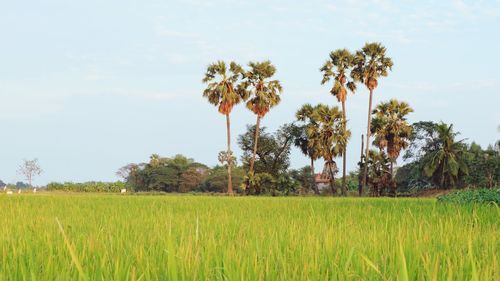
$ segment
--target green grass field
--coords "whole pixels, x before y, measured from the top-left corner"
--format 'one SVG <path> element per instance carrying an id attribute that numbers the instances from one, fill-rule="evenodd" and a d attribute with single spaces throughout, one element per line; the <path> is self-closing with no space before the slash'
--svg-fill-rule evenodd
<path id="1" fill-rule="evenodd" d="M 500 280 L 499 254 L 500 210 L 495 206 L 462 206 L 437 203 L 432 199 L 284 198 L 250 197 L 162 196 L 147 196 L 38 194 L 10 195 L 0 194 L 0 280 L 340 280 Z"/>

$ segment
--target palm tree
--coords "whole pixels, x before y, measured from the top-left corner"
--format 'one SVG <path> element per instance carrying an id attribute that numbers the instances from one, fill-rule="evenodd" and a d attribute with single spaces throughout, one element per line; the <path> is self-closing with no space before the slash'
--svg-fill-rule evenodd
<path id="1" fill-rule="evenodd" d="M 245 80 L 240 88 L 240 90 L 245 99 L 248 98 L 246 105 L 248 109 L 252 111 L 257 116 L 254 140 L 253 156 L 250 160 L 249 176 L 252 176 L 254 172 L 254 165 L 257 151 L 261 118 L 263 118 L 269 111 L 273 107 L 280 103 L 280 94 L 282 91 L 282 86 L 278 80 L 270 80 L 270 78 L 274 76 L 276 69 L 274 65 L 269 61 L 265 61 L 263 62 L 250 62 L 249 64 L 250 70 L 244 73 Z"/>
<path id="2" fill-rule="evenodd" d="M 227 191 L 230 195 L 233 193 L 231 172 L 232 168 L 232 155 L 231 148 L 230 125 L 230 114 L 234 106 L 243 100 L 242 92 L 238 84 L 243 74 L 243 70 L 241 66 L 234 62 L 230 62 L 229 69 L 224 61 L 218 61 L 209 65 L 202 82 L 208 84 L 202 95 L 207 98 L 210 103 L 218 107 L 218 111 L 222 114 L 226 116 L 227 140 L 227 152 L 228 184 Z"/>
<path id="3" fill-rule="evenodd" d="M 329 93 L 335 96 L 342 106 L 343 122 L 344 129 L 346 129 L 347 120 L 346 115 L 346 109 L 345 104 L 347 96 L 348 90 L 352 93 L 354 93 L 356 89 L 356 84 L 352 81 L 347 81 L 347 73 L 354 64 L 354 56 L 346 49 L 338 49 L 330 53 L 330 59 L 326 61 L 320 71 L 323 72 L 323 79 L 320 84 L 325 84 L 333 78 L 334 80 L 333 86 Z M 346 143 L 342 153 L 343 159 L 342 191 L 345 196 L 346 193 L 346 159 L 347 143 Z"/>
<path id="4" fill-rule="evenodd" d="M 321 104 L 315 107 L 311 115 L 313 121 L 319 125 L 317 131 L 313 130 L 312 127 L 308 130 L 308 136 L 312 139 L 311 146 L 317 146 L 321 155 L 325 161 L 325 165 L 329 167 L 330 177 L 330 186 L 333 193 L 335 193 L 334 178 L 335 173 L 333 169 L 335 165 L 334 158 L 342 155 L 346 144 L 349 139 L 351 134 L 349 130 L 346 130 L 343 124 L 343 115 L 338 107 L 331 107 Z"/>
<path id="5" fill-rule="evenodd" d="M 316 194 L 319 194 L 319 191 L 315 181 L 315 174 L 314 161 L 318 159 L 321 155 L 320 153 L 319 146 L 314 143 L 317 138 L 318 133 L 319 129 L 319 125 L 313 120 L 312 115 L 314 108 L 309 104 L 304 104 L 296 113 L 296 118 L 304 124 L 301 128 L 300 135 L 296 136 L 294 144 L 300 149 L 302 153 L 310 158 L 311 166 L 311 182 L 313 189 Z"/>
<path id="6" fill-rule="evenodd" d="M 407 102 L 400 102 L 396 99 L 392 99 L 388 102 L 381 102 L 372 112 L 374 116 L 371 126 L 371 133 L 375 134 L 374 145 L 378 147 L 381 151 L 385 150 L 390 161 L 390 179 L 393 180 L 393 166 L 400 154 L 401 150 L 406 149 L 409 145 L 413 130 L 412 126 L 407 122 L 406 117 L 409 113 L 414 112 Z M 395 195 L 395 185 L 391 185 L 393 194 Z"/>
<path id="7" fill-rule="evenodd" d="M 391 179 L 390 170 L 390 163 L 391 161 L 387 155 L 384 151 L 380 151 L 370 150 L 369 153 L 369 163 L 368 161 L 369 170 L 367 182 L 370 187 L 371 195 L 374 196 L 380 196 L 386 187 L 390 186 L 392 189 L 395 184 Z"/>
<path id="8" fill-rule="evenodd" d="M 393 63 L 391 58 L 386 57 L 386 48 L 379 43 L 366 43 L 364 47 L 359 51 L 357 51 L 354 57 L 354 67 L 351 72 L 351 77 L 356 81 L 363 83 L 368 89 L 370 93 L 369 98 L 368 114 L 366 151 L 364 156 L 369 157 L 369 150 L 371 131 L 371 120 L 372 106 L 373 92 L 378 85 L 378 79 L 381 77 L 386 77 L 389 70 L 392 70 Z M 366 183 L 368 171 L 368 166 L 364 165 L 363 186 L 366 186 Z"/>
<path id="9" fill-rule="evenodd" d="M 449 125 L 443 123 L 436 125 L 436 129 L 438 136 L 437 143 L 437 147 L 425 155 L 422 160 L 423 162 L 423 171 L 426 176 L 430 178 L 432 182 L 442 188 L 447 188 L 454 187 L 458 181 L 459 176 L 468 174 L 467 159 L 469 155 L 466 146 L 462 140 L 457 142 L 455 138 L 459 133 L 453 132 L 453 125 Z"/>

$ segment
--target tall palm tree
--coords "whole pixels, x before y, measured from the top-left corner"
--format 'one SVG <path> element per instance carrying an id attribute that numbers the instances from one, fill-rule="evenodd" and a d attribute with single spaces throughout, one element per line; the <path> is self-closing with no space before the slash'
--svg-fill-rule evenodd
<path id="1" fill-rule="evenodd" d="M 276 71 L 275 66 L 269 61 L 264 61 L 262 62 L 250 62 L 249 64 L 250 70 L 244 73 L 245 80 L 240 88 L 240 90 L 243 96 L 248 99 L 246 106 L 250 110 L 257 116 L 254 143 L 253 154 L 250 162 L 249 175 L 253 175 L 258 143 L 261 117 L 262 118 L 268 113 L 270 109 L 280 103 L 280 95 L 282 91 L 281 83 L 277 80 L 271 80 Z"/>
<path id="2" fill-rule="evenodd" d="M 244 71 L 241 66 L 234 62 L 230 62 L 229 69 L 224 61 L 218 61 L 209 65 L 202 82 L 208 84 L 202 95 L 207 98 L 210 103 L 218 107 L 218 111 L 222 114 L 226 116 L 227 140 L 228 185 L 227 190 L 228 194 L 233 194 L 232 181 L 232 155 L 231 148 L 230 125 L 230 114 L 234 106 L 239 103 L 244 99 L 243 93 L 239 87 L 239 83 Z"/>
<path id="3" fill-rule="evenodd" d="M 442 188 L 450 188 L 455 186 L 458 180 L 460 174 L 464 175 L 468 174 L 467 159 L 469 155 L 465 144 L 461 141 L 455 141 L 455 137 L 460 133 L 453 132 L 453 125 L 449 125 L 442 123 L 437 125 L 436 129 L 438 136 L 437 144 L 436 148 L 426 154 L 423 158 L 423 171 L 426 176 L 430 178 L 432 182 Z"/>
<path id="4" fill-rule="evenodd" d="M 319 194 L 319 191 L 315 181 L 315 174 L 314 161 L 318 159 L 321 156 L 319 146 L 315 142 L 317 139 L 319 128 L 319 124 L 314 121 L 312 114 L 315 108 L 309 104 L 304 104 L 296 113 L 296 118 L 304 124 L 301 128 L 301 134 L 295 138 L 295 146 L 299 147 L 302 153 L 310 158 L 311 166 L 311 182 L 313 189 L 316 194 Z"/>
<path id="5" fill-rule="evenodd" d="M 348 90 L 352 93 L 354 93 L 356 89 L 356 84 L 352 81 L 347 81 L 348 71 L 354 64 L 354 56 L 346 49 L 338 49 L 330 53 L 330 58 L 328 59 L 320 70 L 323 74 L 323 78 L 320 84 L 324 84 L 328 82 L 332 79 L 334 80 L 333 86 L 329 93 L 335 96 L 342 106 L 343 122 L 344 129 L 346 129 L 347 120 L 346 115 L 346 109 L 345 104 L 347 96 Z M 343 160 L 342 190 L 344 196 L 346 193 L 346 160 L 347 142 L 342 152 Z"/>
<path id="6" fill-rule="evenodd" d="M 381 151 L 385 150 L 390 161 L 390 179 L 392 182 L 393 176 L 393 166 L 400 154 L 401 150 L 406 149 L 409 145 L 413 130 L 412 126 L 407 121 L 406 116 L 414 110 L 405 102 L 400 102 L 396 99 L 392 99 L 388 102 L 383 102 L 376 106 L 372 113 L 374 115 L 371 126 L 371 133 L 375 135 L 374 143 Z M 391 183 L 392 192 L 395 196 L 395 185 Z"/>
<path id="7" fill-rule="evenodd" d="M 321 104 L 314 108 L 313 112 L 311 115 L 313 121 L 317 123 L 319 128 L 317 132 L 314 132 L 311 128 L 308 132 L 309 137 L 314 140 L 311 144 L 319 147 L 319 150 L 325 162 L 325 166 L 329 167 L 330 179 L 330 186 L 333 193 L 336 193 L 334 183 L 334 172 L 333 167 L 335 166 L 334 158 L 342 155 L 345 145 L 349 139 L 351 134 L 349 130 L 346 130 L 343 124 L 343 115 L 341 111 L 338 107 L 331 107 Z"/>
<path id="8" fill-rule="evenodd" d="M 381 77 L 386 77 L 389 70 L 392 70 L 393 63 L 391 58 L 386 57 L 386 48 L 379 43 L 366 43 L 360 51 L 357 51 L 354 57 L 354 66 L 351 72 L 351 77 L 356 81 L 363 83 L 369 91 L 368 121 L 367 124 L 367 137 L 365 157 L 369 158 L 369 151 L 371 131 L 371 118 L 372 108 L 373 92 L 378 85 L 378 79 Z M 368 167 L 365 163 L 363 179 L 363 186 L 366 186 L 366 183 L 368 171 Z"/>

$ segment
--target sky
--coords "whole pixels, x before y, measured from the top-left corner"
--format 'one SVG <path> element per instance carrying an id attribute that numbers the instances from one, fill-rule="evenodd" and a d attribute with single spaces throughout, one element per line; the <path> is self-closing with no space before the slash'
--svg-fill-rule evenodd
<path id="1" fill-rule="evenodd" d="M 394 63 L 393 71 L 380 81 L 374 95 L 374 104 L 394 98 L 408 102 L 416 111 L 409 116 L 409 121 L 431 120 L 452 123 L 462 137 L 486 146 L 500 139 L 500 66 L 500 0 L 476 1 L 454 0 L 424 1 L 344 0 L 335 1 L 319 0 L 300 1 L 288 0 L 169 0 L 165 1 L 95 0 L 78 1 L 56 0 L 0 0 L 0 180 L 13 183 L 25 179 L 16 171 L 24 159 L 38 158 L 44 173 L 33 181 L 36 186 L 56 181 L 118 180 L 114 173 L 123 165 L 148 161 L 152 153 L 168 157 L 179 153 L 209 165 L 217 165 L 217 154 L 226 147 L 225 118 L 202 97 L 203 85 L 201 80 L 208 64 L 217 60 L 235 61 L 245 66 L 250 61 L 271 60 L 277 69 L 276 77 L 283 84 L 282 102 L 261 121 L 272 132 L 283 124 L 293 121 L 295 112 L 303 103 L 339 105 L 329 93 L 330 86 L 322 86 L 319 69 L 328 57 L 329 52 L 338 48 L 359 49 L 367 42 L 382 42 Z M 347 112 L 352 138 L 348 148 L 348 170 L 354 169 L 359 158 L 361 135 L 366 132 L 368 90 L 358 86 L 358 92 L 348 97 Z M 236 144 L 237 136 L 245 131 L 246 124 L 255 124 L 255 116 L 241 105 L 234 109 L 232 117 L 233 149 L 238 157 L 242 155 Z M 291 166 L 297 168 L 308 164 L 308 159 L 293 148 Z"/>

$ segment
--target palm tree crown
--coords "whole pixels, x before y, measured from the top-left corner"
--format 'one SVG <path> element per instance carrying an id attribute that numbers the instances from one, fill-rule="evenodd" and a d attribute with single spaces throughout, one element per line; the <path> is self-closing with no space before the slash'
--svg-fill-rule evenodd
<path id="1" fill-rule="evenodd" d="M 407 148 L 409 144 L 409 138 L 411 137 L 413 130 L 411 125 L 407 122 L 406 117 L 409 113 L 414 112 L 407 102 L 400 102 L 396 99 L 392 99 L 388 102 L 380 103 L 373 111 L 374 117 L 372 120 L 371 133 L 375 134 L 374 144 L 382 150 L 387 149 L 387 154 L 392 161 L 396 160 L 402 150 Z"/>
<path id="2" fill-rule="evenodd" d="M 240 88 L 240 92 L 245 93 L 244 97 L 250 97 L 245 106 L 259 117 L 264 117 L 271 108 L 280 103 L 280 94 L 282 91 L 282 86 L 278 80 L 270 80 L 268 79 L 275 75 L 276 69 L 269 60 L 262 62 L 250 62 L 249 64 L 250 70 L 244 73 L 245 80 Z"/>
<path id="3" fill-rule="evenodd" d="M 355 81 L 359 81 L 364 84 L 368 89 L 373 90 L 378 86 L 378 78 L 388 76 L 388 71 L 392 69 L 393 64 L 392 59 L 386 56 L 386 48 L 379 43 L 366 43 L 364 47 L 359 51 L 357 51 L 354 57 L 354 67 L 351 72 L 351 76 Z"/>
<path id="4" fill-rule="evenodd" d="M 347 89 L 354 93 L 356 89 L 356 84 L 352 81 L 347 81 L 347 75 L 349 70 L 354 64 L 354 56 L 346 49 L 339 49 L 330 53 L 330 59 L 326 61 L 324 65 L 320 69 L 321 72 L 323 72 L 323 78 L 320 84 L 324 84 L 328 82 L 332 79 L 334 79 L 334 84 L 331 90 L 331 94 L 335 96 L 339 102 L 345 102 L 347 97 Z"/>
<path id="5" fill-rule="evenodd" d="M 460 133 L 453 132 L 453 125 L 447 125 L 443 123 L 437 125 L 436 129 L 438 134 L 438 140 L 436 149 L 428 153 L 423 159 L 423 173 L 427 176 L 436 184 L 443 188 L 454 187 L 458 180 L 459 174 L 468 174 L 468 169 L 466 161 L 469 156 L 468 152 L 466 150 L 466 146 L 461 139 L 461 141 L 455 141 L 455 137 Z"/>
<path id="6" fill-rule="evenodd" d="M 229 69 L 224 61 L 217 61 L 217 62 L 209 65 L 202 81 L 209 84 L 203 93 L 203 96 L 207 98 L 210 103 L 218 107 L 219 112 L 225 115 L 230 113 L 234 105 L 238 104 L 244 98 L 237 84 L 239 79 L 242 77 L 244 71 L 241 66 L 234 62 L 230 62 Z"/>

